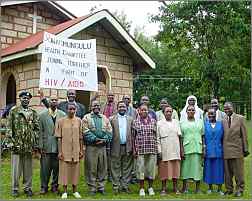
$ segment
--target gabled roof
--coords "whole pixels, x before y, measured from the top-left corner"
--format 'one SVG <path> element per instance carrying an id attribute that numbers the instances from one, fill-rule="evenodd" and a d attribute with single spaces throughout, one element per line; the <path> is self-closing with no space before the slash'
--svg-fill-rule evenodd
<path id="1" fill-rule="evenodd" d="M 123 49 L 133 58 L 135 65 L 141 68 L 144 67 L 148 67 L 155 68 L 155 64 L 153 60 L 149 56 L 137 43 L 123 27 L 113 16 L 108 10 L 102 10 L 95 13 L 68 21 L 55 26 L 50 28 L 45 31 L 56 35 L 63 38 L 68 38 L 90 26 L 98 22 L 103 26 L 106 31 L 110 32 L 114 39 L 118 41 Z M 15 59 L 29 55 L 34 54 L 40 53 L 43 40 L 44 31 L 41 31 L 22 40 L 2 50 L 2 63 Z"/>
<path id="2" fill-rule="evenodd" d="M 37 46 L 43 42 L 44 31 L 41 31 L 35 34 L 31 35 L 26 38 L 21 40 L 14 44 L 2 50 L 1 55 L 3 57 L 14 54 L 20 52 L 37 47 Z M 49 28 L 45 30 L 45 31 L 53 34 L 56 35 L 61 32 L 79 22 L 86 18 L 88 16 L 84 16 L 82 17 L 73 19 L 57 25 Z"/>
<path id="3" fill-rule="evenodd" d="M 53 7 L 68 18 L 71 19 L 77 18 L 76 17 L 76 16 L 57 3 L 54 1 L 12 1 L 2 0 L 0 4 L 1 6 L 1 7 L 13 5 L 19 4 L 32 3 L 36 2 L 39 3 L 47 3 Z"/>

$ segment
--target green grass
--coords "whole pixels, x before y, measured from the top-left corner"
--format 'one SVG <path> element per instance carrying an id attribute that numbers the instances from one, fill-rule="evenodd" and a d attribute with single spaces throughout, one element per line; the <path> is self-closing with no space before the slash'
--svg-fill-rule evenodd
<path id="1" fill-rule="evenodd" d="M 81 176 L 79 182 L 78 189 L 83 199 L 139 199 L 138 192 L 138 184 L 130 185 L 131 190 L 133 191 L 131 195 L 125 194 L 113 195 L 112 188 L 112 184 L 108 181 L 105 188 L 107 193 L 104 197 L 99 194 L 93 197 L 88 196 L 88 190 L 84 178 L 83 159 L 81 162 Z M 149 195 L 145 196 L 145 199 L 207 199 L 231 199 L 235 197 L 231 196 L 220 196 L 216 194 L 208 195 L 206 193 L 207 189 L 207 185 L 203 183 L 201 185 L 201 189 L 204 193 L 197 195 L 191 193 L 187 195 L 176 195 L 173 193 L 171 193 L 172 187 L 171 183 L 169 180 L 168 188 L 169 192 L 168 195 L 161 197 L 159 194 L 161 186 L 161 181 L 157 178 L 154 183 L 154 188 L 156 195 L 152 197 L 148 196 Z M 2 199 L 14 199 L 11 195 L 11 178 L 10 157 L 9 156 L 2 158 L 1 165 L 1 186 L 0 190 Z M 252 136 L 251 122 L 247 122 L 248 133 L 248 137 L 250 148 L 250 154 L 245 160 L 245 189 L 243 199 L 252 199 L 250 188 L 251 190 L 251 160 L 252 156 L 251 147 L 251 134 Z M 50 192 L 43 196 L 39 195 L 40 188 L 39 163 L 39 159 L 34 159 L 33 174 L 33 190 L 34 194 L 33 199 L 60 199 L 60 195 L 56 195 Z M 22 190 L 22 176 L 20 182 L 20 196 L 16 199 L 27 199 Z M 69 198 L 73 199 L 71 186 L 70 185 L 68 190 L 69 194 Z M 195 186 L 191 182 L 189 186 L 189 191 L 193 192 Z M 183 183 L 179 180 L 179 187 L 180 189 Z M 145 184 L 147 189 L 147 182 L 146 184 Z M 223 185 L 223 190 L 225 190 L 224 187 Z M 59 188 L 62 190 L 62 187 Z"/>

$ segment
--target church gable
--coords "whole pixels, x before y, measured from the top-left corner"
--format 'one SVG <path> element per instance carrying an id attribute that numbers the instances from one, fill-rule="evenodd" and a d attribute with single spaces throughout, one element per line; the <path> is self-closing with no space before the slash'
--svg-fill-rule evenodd
<path id="1" fill-rule="evenodd" d="M 67 21 L 71 18 L 63 13 L 55 7 L 54 7 L 52 3 L 46 2 L 33 2 L 29 3 L 26 3 L 10 5 L 5 5 L 1 6 L 1 22 L 0 26 L 1 32 L 1 49 L 5 48 L 37 32 L 44 30 L 61 23 Z"/>

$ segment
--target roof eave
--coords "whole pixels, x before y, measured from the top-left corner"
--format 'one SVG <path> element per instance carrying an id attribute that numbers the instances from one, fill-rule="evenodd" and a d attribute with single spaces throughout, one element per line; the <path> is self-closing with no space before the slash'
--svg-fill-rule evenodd
<path id="1" fill-rule="evenodd" d="M 57 36 L 64 38 L 68 38 L 77 33 L 103 19 L 106 18 L 120 34 L 132 48 L 149 67 L 154 69 L 156 67 L 155 63 L 150 57 L 136 42 L 130 35 L 114 17 L 106 10 L 102 10 L 90 16 L 76 24 L 72 26 L 57 34 Z M 1 63 L 3 63 L 11 60 L 15 58 L 16 59 L 26 55 L 29 55 L 33 53 L 41 53 L 41 50 L 43 43 L 40 43 L 37 47 L 32 47 L 36 49 L 34 51 L 30 50 L 28 50 L 12 54 L 13 55 L 7 55 L 3 57 Z M 25 53 L 27 51 L 30 53 Z"/>

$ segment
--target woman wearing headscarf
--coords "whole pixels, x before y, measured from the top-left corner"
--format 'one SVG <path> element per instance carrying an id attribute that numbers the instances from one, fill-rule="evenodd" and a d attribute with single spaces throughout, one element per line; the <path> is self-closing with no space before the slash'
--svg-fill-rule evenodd
<path id="1" fill-rule="evenodd" d="M 186 103 L 186 105 L 185 106 L 180 113 L 180 121 L 186 120 L 187 118 L 187 114 L 186 110 L 189 105 L 190 105 L 194 106 L 195 109 L 195 113 L 194 117 L 196 120 L 201 119 L 203 120 L 203 110 L 198 107 L 197 102 L 197 98 L 195 96 L 191 95 L 187 98 Z"/>

